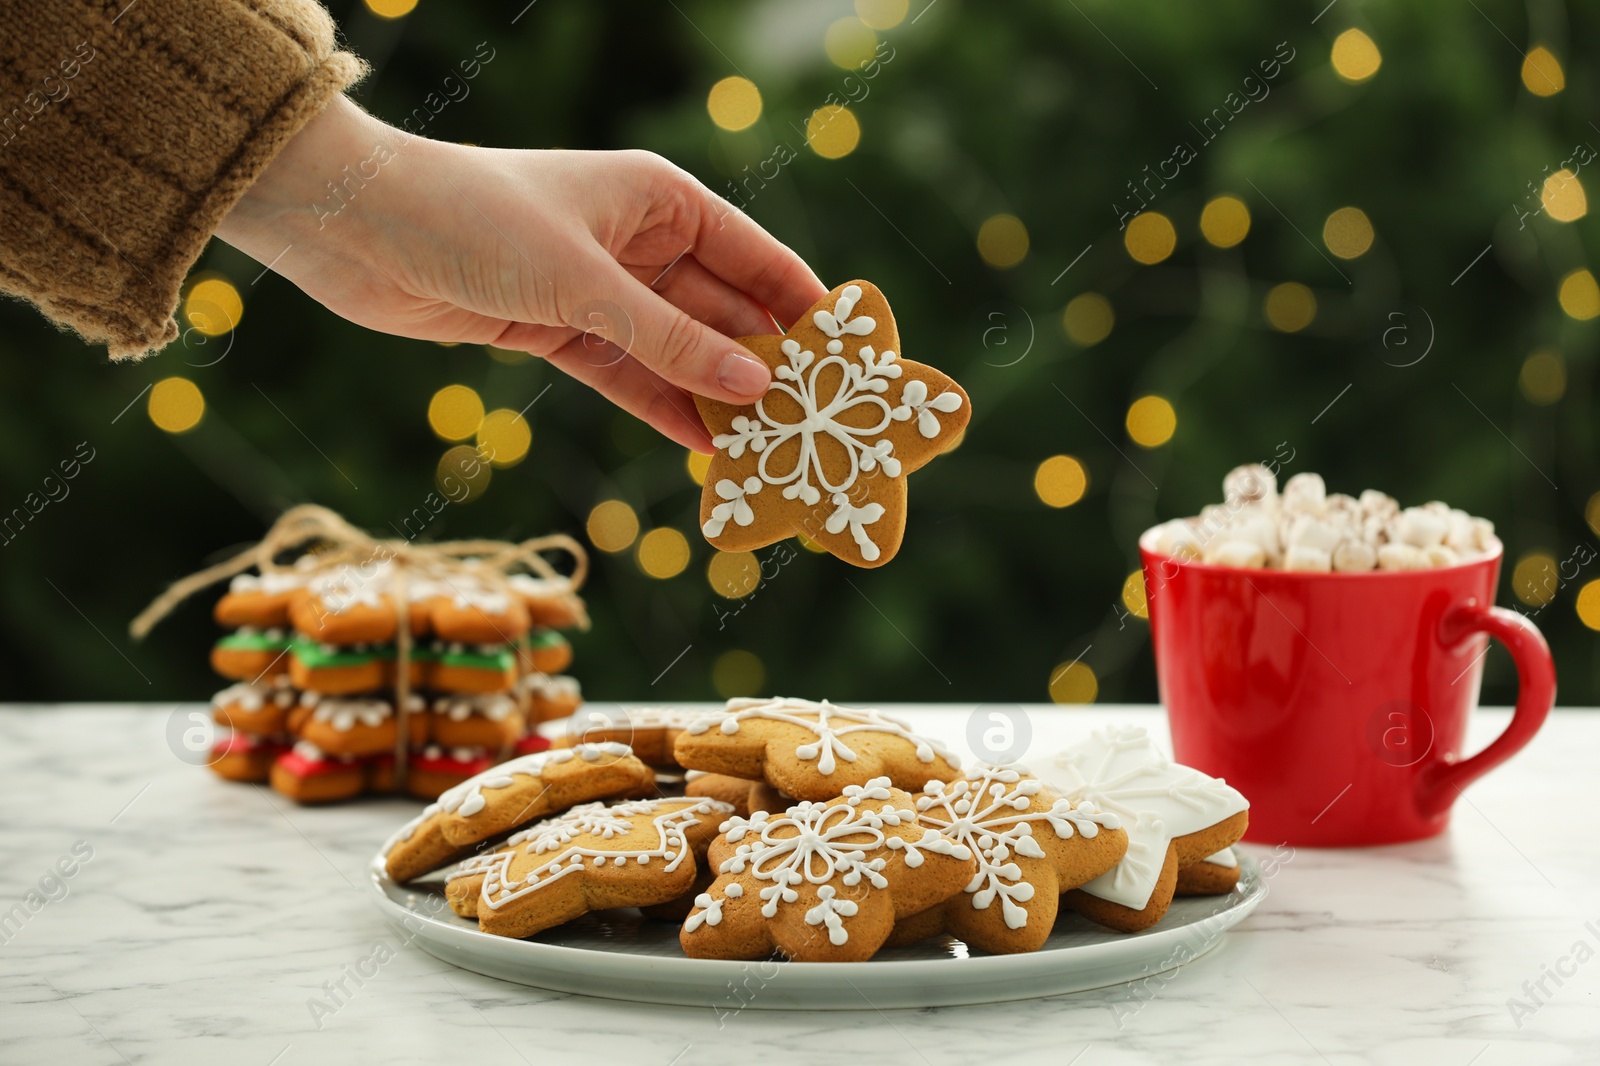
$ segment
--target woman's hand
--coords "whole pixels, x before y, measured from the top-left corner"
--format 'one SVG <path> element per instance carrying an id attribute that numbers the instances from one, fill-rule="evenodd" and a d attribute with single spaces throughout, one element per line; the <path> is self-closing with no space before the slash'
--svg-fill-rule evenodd
<path id="1" fill-rule="evenodd" d="M 709 440 L 688 393 L 737 403 L 756 400 L 771 382 L 767 366 L 730 338 L 778 331 L 772 317 L 790 324 L 828 290 L 795 254 L 689 175 L 651 153 L 487 149 L 426 140 L 386 126 L 340 96 L 291 141 L 219 227 L 218 236 L 284 275 L 333 312 L 366 327 L 413 338 L 488 344 L 543 357 L 685 446 L 708 452 Z"/>

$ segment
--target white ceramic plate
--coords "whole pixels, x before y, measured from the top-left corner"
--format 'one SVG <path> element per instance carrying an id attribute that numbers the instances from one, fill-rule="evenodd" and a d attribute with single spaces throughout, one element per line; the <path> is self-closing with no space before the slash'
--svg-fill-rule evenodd
<path id="1" fill-rule="evenodd" d="M 1091 989 L 1142 978 L 1185 965 L 1215 947 L 1224 932 L 1250 914 L 1268 893 L 1256 862 L 1238 848 L 1242 878 L 1233 892 L 1222 896 L 1176 899 L 1161 922 L 1138 934 L 1117 934 L 1073 914 L 1062 914 L 1043 950 L 1017 955 L 969 954 L 965 944 L 948 936 L 882 952 L 866 963 L 732 962 L 686 958 L 678 945 L 678 924 L 649 921 L 632 909 L 596 913 L 522 941 L 481 933 L 475 921 L 457 917 L 444 902 L 441 882 L 424 881 L 401 887 L 388 878 L 379 859 L 372 867 L 372 886 L 377 907 L 429 953 L 449 963 L 499 979 L 552 990 L 606 998 L 712 1008 L 725 1013 L 748 1009 L 883 1009 L 957 1005 L 1042 997 Z"/>

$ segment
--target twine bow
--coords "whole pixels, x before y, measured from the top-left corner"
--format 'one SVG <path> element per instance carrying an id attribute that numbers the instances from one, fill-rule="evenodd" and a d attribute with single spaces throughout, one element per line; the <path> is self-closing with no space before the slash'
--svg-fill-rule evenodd
<path id="1" fill-rule="evenodd" d="M 394 602 L 397 620 L 394 707 L 397 725 L 395 771 L 397 788 L 405 786 L 408 754 L 412 639 L 409 606 L 417 580 L 458 588 L 462 585 L 515 598 L 509 577 L 523 570 L 561 586 L 583 628 L 588 628 L 588 617 L 575 593 L 587 576 L 588 556 L 582 545 L 566 534 L 551 534 L 514 543 L 492 540 L 467 540 L 417 544 L 407 540 L 374 538 L 323 506 L 306 504 L 285 511 L 260 541 L 221 562 L 174 582 L 130 623 L 129 632 L 138 641 L 190 595 L 255 567 L 261 574 L 292 573 L 309 578 L 347 568 L 354 572 L 386 562 L 392 566 L 384 590 Z M 575 559 L 572 575 L 563 577 L 541 554 L 553 550 L 565 551 Z M 308 571 L 279 559 L 296 550 L 302 559 L 313 553 L 318 564 Z"/>

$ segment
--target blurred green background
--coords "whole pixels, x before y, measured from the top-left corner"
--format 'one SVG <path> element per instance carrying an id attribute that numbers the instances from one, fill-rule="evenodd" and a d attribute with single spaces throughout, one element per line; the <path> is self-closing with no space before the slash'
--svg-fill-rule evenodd
<path id="1" fill-rule="evenodd" d="M 259 535 L 285 505 L 314 500 L 391 536 L 432 491 L 449 447 L 429 426 L 430 401 L 446 386 L 466 386 L 489 411 L 524 412 L 532 446 L 429 524 L 423 539 L 594 532 L 606 544 L 587 590 L 595 629 L 576 638 L 576 673 L 594 699 L 700 699 L 753 690 L 849 700 L 1142 701 L 1156 698 L 1146 625 L 1123 602 L 1140 530 L 1221 498 L 1220 477 L 1236 463 L 1278 456 L 1286 472 L 1319 471 L 1336 491 L 1382 488 L 1410 504 L 1438 498 L 1494 520 L 1508 548 L 1501 600 L 1533 615 L 1555 648 L 1564 703 L 1599 703 L 1600 564 L 1561 566 L 1596 539 L 1594 222 L 1585 199 L 1599 136 L 1594 56 L 1571 51 L 1600 32 L 1595 8 L 1551 2 L 1411 6 L 1364 3 L 1162 5 L 1063 0 L 984 5 L 967 0 L 577 2 L 479 5 L 341 0 L 332 7 L 348 43 L 376 67 L 357 97 L 377 115 L 398 124 L 487 42 L 494 59 L 425 127 L 430 136 L 507 147 L 650 148 L 688 169 L 799 251 L 829 285 L 864 276 L 893 301 L 906 356 L 942 367 L 966 385 L 975 413 L 962 445 L 916 476 L 907 539 L 894 564 L 866 572 L 799 550 L 742 598 L 718 593 L 749 559 L 719 562 L 695 530 L 699 492 L 682 450 L 536 360 L 383 336 L 345 323 L 234 250 L 215 242 L 197 269 L 194 327 L 239 293 L 238 328 L 211 338 L 200 328 L 145 363 L 114 366 L 13 301 L 0 306 L 0 510 L 36 506 L 62 459 L 93 457 L 0 548 L 5 699 L 200 699 L 219 685 L 206 668 L 211 597 L 198 597 L 136 646 L 125 624 L 163 585 Z M 1497 649 L 1488 659 L 1485 700 L 1507 702 L 1515 689 L 1508 659 Z M 456 389 L 434 411 L 462 418 L 471 445 L 473 398 Z M 515 450 L 521 423 L 504 412 L 484 428 Z"/>

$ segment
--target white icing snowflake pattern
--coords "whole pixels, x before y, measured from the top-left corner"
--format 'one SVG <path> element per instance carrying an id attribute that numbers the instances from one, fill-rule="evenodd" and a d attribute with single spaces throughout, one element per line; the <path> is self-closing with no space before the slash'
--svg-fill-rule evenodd
<path id="1" fill-rule="evenodd" d="M 1022 871 L 1012 855 L 1038 859 L 1047 857 L 1034 835 L 1034 825 L 1046 825 L 1061 839 L 1097 837 L 1100 828 L 1120 829 L 1120 818 L 1085 802 L 1076 805 L 1069 799 L 1057 798 L 1049 810 L 1029 812 L 1034 798 L 1044 788 L 1043 783 L 1012 768 L 979 764 L 967 778 L 948 784 L 931 780 L 915 802 L 922 822 L 937 829 L 945 838 L 968 848 L 978 859 L 978 871 L 966 887 L 973 909 L 986 910 L 998 897 L 1006 927 L 1016 929 L 1026 926 L 1029 912 L 1020 905 L 1034 898 L 1034 885 L 1022 879 Z"/>
<path id="2" fill-rule="evenodd" d="M 741 527 L 754 523 L 755 507 L 750 501 L 768 486 L 781 487 L 783 498 L 815 506 L 827 495 L 836 507 L 826 526 L 835 535 L 848 528 L 867 562 L 876 561 L 882 554 L 866 528 L 883 516 L 884 508 L 874 502 L 855 508 L 847 493 L 861 474 L 880 470 L 891 479 L 902 475 L 902 464 L 885 432 L 893 422 L 916 418 L 920 435 L 931 440 L 939 434 L 938 414 L 960 409 L 961 395 L 947 390 L 930 400 L 926 384 L 913 379 L 904 383 L 897 406 L 884 396 L 904 372 L 895 352 L 864 345 L 846 358 L 843 337 L 871 337 L 879 324 L 870 315 L 851 315 L 863 294 L 859 284 L 843 288 L 832 311 L 820 310 L 813 314 L 813 324 L 828 337 L 823 358 L 788 337 L 779 346 L 788 363 L 777 368 L 767 394 L 755 405 L 754 416 L 738 415 L 731 420 L 731 432 L 717 435 L 712 442 L 735 460 L 749 451 L 760 454 L 756 474 L 740 482 L 723 477 L 711 489 L 720 499 L 701 528 L 709 539 L 722 535 L 730 521 Z M 842 449 L 849 462 L 848 472 L 835 484 L 826 473 L 819 445 Z M 790 421 L 768 409 L 775 393 L 788 398 L 801 409 L 798 419 Z M 775 470 L 773 457 L 789 440 L 798 440 L 792 459 L 781 460 L 784 470 Z"/>
<path id="3" fill-rule="evenodd" d="M 714 506 L 708 519 L 702 526 L 702 532 L 709 538 L 720 536 L 730 519 L 738 526 L 750 526 L 754 520 L 754 512 L 746 497 L 759 493 L 763 483 L 759 477 L 752 475 L 741 484 L 730 479 L 720 479 L 713 489 L 724 502 Z"/>
<path id="4" fill-rule="evenodd" d="M 825 527 L 829 533 L 838 534 L 848 528 L 864 559 L 871 563 L 879 558 L 881 552 L 864 527 L 879 520 L 885 513 L 885 507 L 875 502 L 858 507 L 852 504 L 847 494 L 840 492 L 831 497 L 835 508 L 826 520 Z"/>
<path id="5" fill-rule="evenodd" d="M 938 756 L 953 766 L 960 765 L 955 754 L 934 740 L 912 732 L 906 723 L 876 710 L 841 707 L 828 701 L 816 702 L 793 698 L 774 697 L 769 699 L 731 699 L 721 714 L 698 719 L 687 726 L 686 733 L 700 736 L 716 726 L 724 735 L 736 734 L 744 720 L 765 719 L 801 726 L 811 731 L 818 739 L 798 745 L 794 754 L 803 761 L 815 760 L 818 773 L 829 775 L 836 771 L 838 761 L 855 762 L 858 755 L 842 738 L 852 733 L 865 732 L 886 733 L 913 742 L 918 760 L 930 764 Z"/>
<path id="6" fill-rule="evenodd" d="M 924 438 L 931 439 L 937 437 L 941 427 L 936 413 L 952 413 L 960 409 L 963 398 L 958 394 L 947 390 L 930 399 L 926 384 L 918 379 L 905 382 L 901 395 L 901 405 L 891 410 L 891 417 L 898 421 L 906 421 L 915 415 L 919 432 Z"/>
<path id="7" fill-rule="evenodd" d="M 733 817 L 721 826 L 727 840 L 738 845 L 733 855 L 720 864 L 719 873 L 749 874 L 757 880 L 772 882 L 759 890 L 764 918 L 776 917 L 780 905 L 798 902 L 797 884 L 817 885 L 817 902 L 804 913 L 806 924 L 826 927 L 830 942 L 836 946 L 849 942 L 845 920 L 858 912 L 858 902 L 840 896 L 832 880 L 850 888 L 865 884 L 867 890 L 887 888 L 885 849 L 904 852 L 906 865 L 914 869 L 924 864 L 926 851 L 965 860 L 971 856 L 967 848 L 928 828 L 916 842 L 886 833 L 883 827 L 917 826 L 916 811 L 892 805 L 889 778 L 879 776 L 863 786 L 846 786 L 843 801 L 830 804 L 803 802 L 776 817 L 760 811 L 748 819 Z M 722 920 L 722 900 L 703 892 L 695 901 L 698 912 L 691 914 L 684 927 L 691 933 L 703 923 L 716 926 Z M 739 898 L 744 888 L 734 881 L 725 892 L 726 898 Z M 868 804 L 874 801 L 881 803 L 875 810 Z"/>
<path id="8" fill-rule="evenodd" d="M 627 802 L 608 807 L 603 803 L 586 804 L 509 837 L 503 850 L 466 859 L 451 870 L 448 881 L 482 873 L 480 904 L 494 911 L 587 866 L 648 864 L 661 859 L 663 872 L 675 871 L 689 853 L 684 831 L 707 817 L 718 817 L 733 812 L 730 805 L 711 799 L 668 798 Z M 622 850 L 593 845 L 575 845 L 571 842 L 585 836 L 608 841 L 632 832 L 636 821 L 649 817 L 657 835 L 653 846 Z M 511 865 L 519 853 L 531 856 L 559 852 L 534 868 L 519 880 L 511 875 Z"/>

